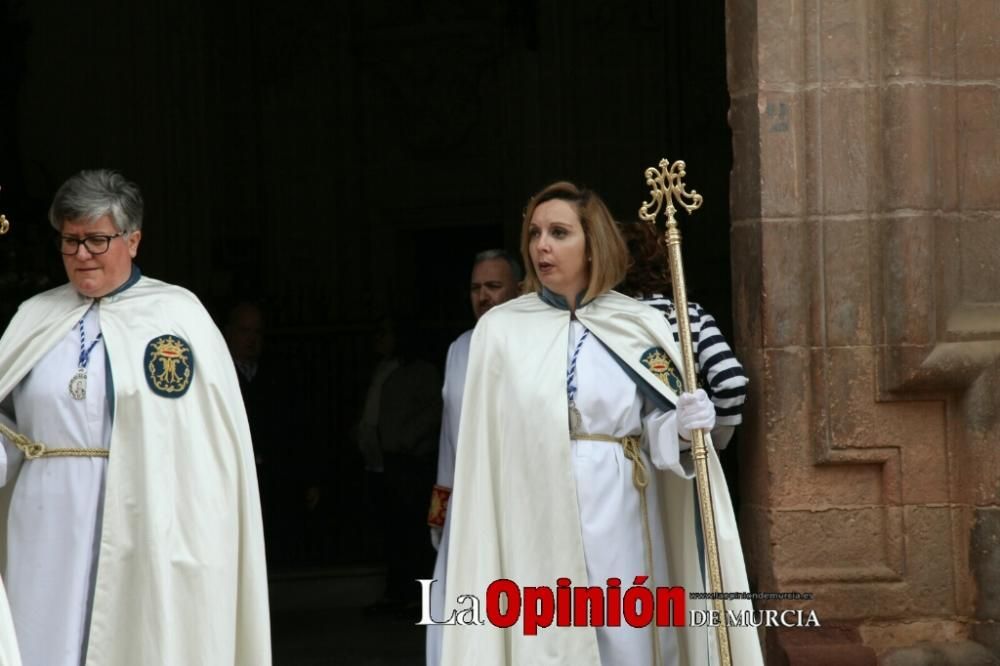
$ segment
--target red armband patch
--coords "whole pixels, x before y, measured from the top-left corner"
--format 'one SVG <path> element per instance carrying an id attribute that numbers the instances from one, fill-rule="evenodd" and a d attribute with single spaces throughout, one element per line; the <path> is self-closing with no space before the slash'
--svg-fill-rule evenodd
<path id="1" fill-rule="evenodd" d="M 443 528 L 447 511 L 448 504 L 451 493 L 451 488 L 438 485 L 434 485 L 432 492 L 429 512 L 427 521 L 429 526 Z"/>

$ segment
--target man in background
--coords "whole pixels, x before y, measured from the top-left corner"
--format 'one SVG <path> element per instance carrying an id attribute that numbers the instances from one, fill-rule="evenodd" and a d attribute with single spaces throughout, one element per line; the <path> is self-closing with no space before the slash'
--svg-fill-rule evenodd
<path id="1" fill-rule="evenodd" d="M 265 318 L 263 309 L 256 301 L 238 300 L 228 310 L 223 332 L 235 366 L 250 428 L 261 498 L 268 566 L 272 570 L 303 564 L 308 537 L 310 513 L 315 510 L 320 498 L 320 477 L 323 467 L 313 456 L 311 465 L 290 464 L 290 454 L 297 446 L 300 452 L 304 438 L 304 416 L 298 403 L 292 396 L 293 378 L 265 352 Z"/>
<path id="2" fill-rule="evenodd" d="M 403 614 L 417 607 L 418 597 L 416 580 L 425 575 L 434 554 L 427 543 L 423 522 L 426 488 L 434 477 L 434 449 L 439 437 L 441 405 L 440 373 L 435 366 L 420 357 L 426 346 L 423 331 L 413 322 L 397 322 L 390 318 L 384 318 L 375 334 L 374 345 L 379 361 L 373 373 L 360 421 L 355 434 L 369 477 L 374 517 L 384 528 L 385 589 L 380 600 L 365 609 L 366 614 Z"/>
<path id="3" fill-rule="evenodd" d="M 449 347 L 446 364 L 444 385 L 442 390 L 443 404 L 441 431 L 439 442 L 437 479 L 433 488 L 428 521 L 430 527 L 432 544 L 438 549 L 433 578 L 437 581 L 432 589 L 431 606 L 433 617 L 439 619 L 444 605 L 445 577 L 447 566 L 448 538 L 449 525 L 447 508 L 453 484 L 462 399 L 469 354 L 469 347 L 473 331 L 470 329 L 457 338 Z M 475 255 L 470 282 L 470 298 L 473 312 L 477 321 L 490 309 L 519 295 L 523 271 L 518 261 L 509 253 L 500 249 L 490 249 Z M 440 625 L 428 625 L 426 652 L 428 666 L 436 666 L 440 663 L 442 638 Z"/>

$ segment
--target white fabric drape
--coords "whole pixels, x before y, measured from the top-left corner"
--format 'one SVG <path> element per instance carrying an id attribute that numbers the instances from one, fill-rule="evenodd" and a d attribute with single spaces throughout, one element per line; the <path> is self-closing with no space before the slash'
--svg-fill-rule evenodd
<path id="1" fill-rule="evenodd" d="M 452 488 L 454 483 L 455 464 L 462 403 L 472 330 L 468 330 L 457 338 L 449 347 L 446 359 L 445 378 L 442 391 L 443 407 L 438 457 L 437 485 Z M 441 621 L 445 603 L 446 578 L 450 535 L 450 519 L 451 513 L 450 507 L 446 514 L 433 572 L 433 579 L 437 581 L 432 591 L 431 598 L 432 617 Z M 426 666 L 438 666 L 441 660 L 442 640 L 442 628 L 437 625 L 427 626 L 426 652 Z"/>
<path id="2" fill-rule="evenodd" d="M 79 666 L 87 633 L 107 458 L 89 457 L 61 457 L 25 461 L 17 448 L 5 441 L 3 449 L 11 479 L 18 474 L 11 501 L 7 529 L 7 562 L 4 576 L 24 666 Z M 62 448 L 108 448 L 111 432 L 110 413 L 105 395 L 105 356 L 103 342 L 96 343 L 89 357 L 86 399 L 74 400 L 67 387 L 79 364 L 80 334 L 74 324 L 51 351 L 44 355 L 14 390 L 13 402 L 16 430 L 50 446 Z M 88 311 L 83 321 L 88 345 L 100 331 L 97 307 Z"/>

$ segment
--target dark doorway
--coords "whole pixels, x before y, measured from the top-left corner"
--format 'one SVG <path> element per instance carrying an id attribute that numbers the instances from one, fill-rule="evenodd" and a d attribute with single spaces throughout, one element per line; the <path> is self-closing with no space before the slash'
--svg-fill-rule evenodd
<path id="1" fill-rule="evenodd" d="M 284 464 L 309 470 L 294 483 L 319 490 L 319 501 L 304 502 L 300 520 L 274 546 L 276 664 L 420 663 L 423 636 L 410 619 L 396 622 L 397 648 L 378 639 L 387 624 L 360 616 L 358 609 L 377 595 L 384 550 L 394 535 L 381 533 L 370 510 L 374 500 L 353 435 L 374 361 L 371 342 L 379 321 L 388 314 L 404 324 L 428 360 L 442 368 L 448 343 L 473 323 L 466 292 L 470 259 L 477 250 L 505 246 L 514 252 L 526 197 L 552 180 L 568 179 L 599 191 L 619 219 L 633 219 L 648 193 L 642 172 L 664 157 L 687 160 L 689 186 L 704 194 L 705 205 L 685 228 L 685 258 L 691 292 L 731 337 L 728 186 L 731 158 L 726 71 L 724 2 L 497 0 L 478 2 L 385 0 L 359 3 L 216 2 L 98 3 L 66 7 L 9 1 L 0 9 L 0 187 L 0 209 L 15 221 L 11 234 L 0 240 L 0 324 L 25 297 L 62 281 L 58 259 L 47 247 L 46 206 L 57 185 L 79 168 L 114 167 L 142 186 L 148 210 L 139 262 L 145 274 L 188 287 L 219 312 L 234 299 L 251 298 L 266 307 L 266 352 L 283 371 L 282 392 L 294 436 L 273 445 Z"/>

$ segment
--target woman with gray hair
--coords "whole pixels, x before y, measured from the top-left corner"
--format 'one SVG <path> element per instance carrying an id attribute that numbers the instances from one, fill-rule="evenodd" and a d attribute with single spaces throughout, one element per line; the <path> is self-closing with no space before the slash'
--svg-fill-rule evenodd
<path id="1" fill-rule="evenodd" d="M 0 480 L 13 487 L 7 514 L 4 581 L 25 666 L 131 666 L 135 664 L 270 664 L 269 624 L 259 501 L 249 431 L 234 369 L 223 338 L 196 297 L 186 290 L 142 276 L 134 262 L 141 238 L 143 203 L 138 187 L 111 170 L 82 171 L 59 187 L 49 213 L 69 283 L 25 301 L 0 341 Z"/>

